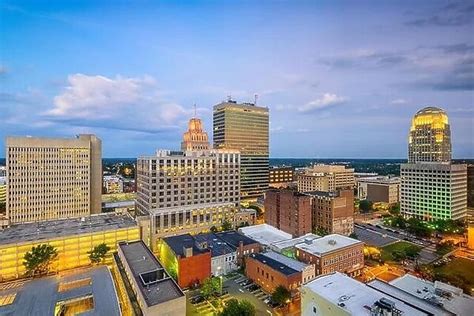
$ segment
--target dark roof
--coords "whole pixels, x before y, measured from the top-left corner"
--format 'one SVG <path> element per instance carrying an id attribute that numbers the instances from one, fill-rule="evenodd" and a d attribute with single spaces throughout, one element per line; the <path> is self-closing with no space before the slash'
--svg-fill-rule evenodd
<path id="1" fill-rule="evenodd" d="M 189 234 L 185 234 L 183 235 L 174 236 L 163 238 L 164 242 L 172 249 L 176 256 L 184 257 L 184 248 L 191 248 L 192 246 L 193 251 L 193 255 L 202 254 L 210 251 L 207 249 L 202 249 L 198 247 L 193 237 Z"/>
<path id="2" fill-rule="evenodd" d="M 148 306 L 152 306 L 178 298 L 185 295 L 176 283 L 164 269 L 162 265 L 151 252 L 147 246 L 141 241 L 125 243 L 127 242 L 118 243 L 126 261 L 122 264 L 127 264 L 132 272 L 135 283 L 139 288 Z M 141 279 L 148 274 L 156 272 L 160 274 L 159 281 L 145 285 Z"/>
<path id="3" fill-rule="evenodd" d="M 254 240 L 235 231 L 225 231 L 227 232 L 222 232 L 214 234 L 216 235 L 216 236 L 224 241 L 231 246 L 235 248 L 239 247 L 240 242 L 242 241 L 244 246 L 254 244 L 258 244 L 258 242 Z"/>
<path id="4" fill-rule="evenodd" d="M 235 250 L 225 242 L 213 233 L 202 233 L 195 236 L 194 237 L 196 242 L 199 243 L 203 243 L 203 242 L 207 243 L 207 248 L 210 249 L 212 258 L 213 257 L 220 256 L 226 254 L 234 252 Z"/>
<path id="5" fill-rule="evenodd" d="M 276 260 L 259 253 L 252 253 L 254 254 L 250 254 L 250 257 L 268 266 L 274 270 L 279 272 L 287 276 L 291 275 L 295 273 L 296 273 L 300 272 Z"/>
<path id="6" fill-rule="evenodd" d="M 312 196 L 329 197 L 337 197 L 339 196 L 338 192 L 319 191 L 310 191 L 308 192 L 304 192 L 304 194 Z"/>

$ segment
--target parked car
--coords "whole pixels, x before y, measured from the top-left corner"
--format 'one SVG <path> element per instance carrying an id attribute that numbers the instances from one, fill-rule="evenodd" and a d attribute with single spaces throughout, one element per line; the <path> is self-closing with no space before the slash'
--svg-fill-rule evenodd
<path id="1" fill-rule="evenodd" d="M 199 296 L 196 296 L 191 299 L 191 303 L 193 304 L 197 304 L 202 302 L 204 301 L 204 297 L 200 296 L 202 295 L 197 295 Z"/>

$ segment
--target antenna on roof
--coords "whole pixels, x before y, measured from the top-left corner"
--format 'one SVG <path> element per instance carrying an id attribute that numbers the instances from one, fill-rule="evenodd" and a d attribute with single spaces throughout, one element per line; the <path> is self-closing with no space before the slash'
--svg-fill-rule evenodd
<path id="1" fill-rule="evenodd" d="M 254 94 L 254 105 L 257 106 L 258 94 Z"/>
<path id="2" fill-rule="evenodd" d="M 196 108 L 196 103 L 194 103 L 194 118 L 196 118 L 197 117 L 196 112 L 197 111 Z"/>
<path id="3" fill-rule="evenodd" d="M 227 97 L 227 101 L 229 102 L 232 101 L 232 97 L 230 93 Z"/>

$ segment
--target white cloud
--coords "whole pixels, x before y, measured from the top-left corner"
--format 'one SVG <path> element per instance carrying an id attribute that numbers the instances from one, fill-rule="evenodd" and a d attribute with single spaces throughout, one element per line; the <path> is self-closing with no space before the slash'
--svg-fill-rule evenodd
<path id="1" fill-rule="evenodd" d="M 181 119 L 186 118 L 191 110 L 187 111 L 180 105 L 164 99 L 162 91 L 158 88 L 156 80 L 148 75 L 139 78 L 118 76 L 111 78 L 98 75 L 92 76 L 81 74 L 73 74 L 68 77 L 68 84 L 60 94 L 54 97 L 53 108 L 45 112 L 44 116 L 54 121 L 64 121 L 74 125 L 89 126 L 96 126 L 102 122 L 104 127 L 147 131 L 160 130 L 176 126 Z"/>
<path id="2" fill-rule="evenodd" d="M 408 101 L 404 99 L 400 98 L 402 99 L 396 99 L 392 101 L 391 100 L 391 104 L 406 104 Z"/>
<path id="3" fill-rule="evenodd" d="M 312 101 L 298 108 L 299 112 L 307 112 L 319 110 L 341 104 L 347 101 L 347 98 L 330 93 L 324 93 L 321 98 Z"/>

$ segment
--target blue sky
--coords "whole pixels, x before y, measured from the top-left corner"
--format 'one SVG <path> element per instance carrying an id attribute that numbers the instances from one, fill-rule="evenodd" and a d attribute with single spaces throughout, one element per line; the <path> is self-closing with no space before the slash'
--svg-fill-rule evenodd
<path id="1" fill-rule="evenodd" d="M 270 110 L 271 157 L 405 158 L 407 149 L 407 135 L 411 118 L 416 111 L 425 106 L 439 106 L 447 111 L 450 118 L 454 158 L 474 158 L 474 1 L 259 1 L 185 1 L 181 2 L 135 1 L 16 1 L 0 0 L 0 145 L 3 149 L 6 135 L 65 136 L 93 132 L 103 139 L 103 157 L 133 157 L 154 152 L 156 148 L 177 148 L 195 103 L 208 132 L 212 134 L 212 106 L 230 96 L 237 101 L 250 102 L 258 94 L 258 104 L 268 106 Z"/>

